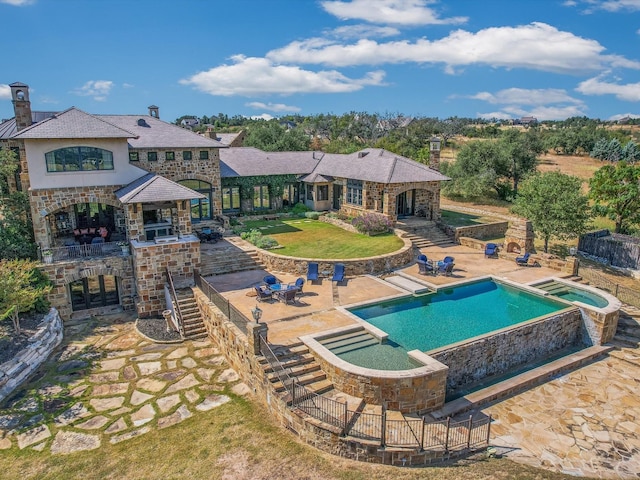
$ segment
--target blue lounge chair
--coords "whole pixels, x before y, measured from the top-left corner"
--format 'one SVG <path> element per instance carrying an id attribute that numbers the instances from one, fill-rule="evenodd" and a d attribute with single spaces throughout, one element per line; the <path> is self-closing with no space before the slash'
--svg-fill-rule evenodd
<path id="1" fill-rule="evenodd" d="M 344 264 L 338 263 L 336 263 L 334 268 L 334 272 L 333 276 L 331 280 L 337 282 L 342 282 L 344 279 L 344 271 L 345 269 Z"/>
<path id="2" fill-rule="evenodd" d="M 515 260 L 518 266 L 527 266 L 530 254 L 529 251 L 522 256 L 518 257 L 517 256 Z"/>
<path id="3" fill-rule="evenodd" d="M 267 300 L 272 300 L 273 296 L 273 292 L 268 288 L 267 287 L 255 286 L 254 288 L 256 292 L 257 297 L 257 301 L 261 302 Z"/>
<path id="4" fill-rule="evenodd" d="M 434 269 L 432 263 L 426 260 L 417 259 L 417 263 L 419 268 L 419 273 L 422 274 L 430 274 L 434 272 Z"/>
<path id="5" fill-rule="evenodd" d="M 318 272 L 318 263 L 314 262 L 309 262 L 308 265 L 307 277 L 307 281 L 317 281 L 319 277 Z"/>
<path id="6" fill-rule="evenodd" d="M 494 243 L 487 243 L 485 247 L 485 257 L 492 257 L 496 255 L 497 253 L 498 246 Z"/>

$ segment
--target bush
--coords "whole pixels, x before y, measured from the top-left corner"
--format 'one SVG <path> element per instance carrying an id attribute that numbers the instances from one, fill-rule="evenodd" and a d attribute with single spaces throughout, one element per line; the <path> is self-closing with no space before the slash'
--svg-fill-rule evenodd
<path id="1" fill-rule="evenodd" d="M 316 220 L 320 217 L 321 213 L 316 211 L 307 211 L 309 212 L 305 212 L 304 216 L 307 218 L 311 219 Z"/>
<path id="2" fill-rule="evenodd" d="M 241 238 L 248 241 L 254 245 L 259 248 L 267 249 L 272 248 L 278 245 L 277 241 L 273 237 L 263 236 L 260 230 L 254 229 L 247 232 L 241 232 Z"/>
<path id="3" fill-rule="evenodd" d="M 368 213 L 357 217 L 352 220 L 352 225 L 361 233 L 369 235 L 376 235 L 390 232 L 392 228 L 392 223 L 390 219 L 383 215 L 375 213 Z"/>
<path id="4" fill-rule="evenodd" d="M 298 215 L 302 214 L 311 210 L 309 207 L 308 207 L 303 203 L 296 203 L 291 209 L 291 213 Z"/>

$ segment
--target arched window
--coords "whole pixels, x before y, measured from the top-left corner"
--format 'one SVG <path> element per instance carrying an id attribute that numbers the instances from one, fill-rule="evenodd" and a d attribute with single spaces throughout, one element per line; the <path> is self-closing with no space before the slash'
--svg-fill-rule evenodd
<path id="1" fill-rule="evenodd" d="M 178 183 L 206 196 L 206 198 L 200 199 L 191 199 L 191 216 L 192 222 L 198 222 L 204 220 L 208 220 L 212 219 L 213 211 L 213 195 L 214 189 L 210 183 L 199 180 L 183 180 L 178 182 Z"/>
<path id="2" fill-rule="evenodd" d="M 112 152 L 100 148 L 83 146 L 81 147 L 67 147 L 45 153 L 47 172 L 68 172 L 83 171 L 110 170 L 114 169 Z"/>

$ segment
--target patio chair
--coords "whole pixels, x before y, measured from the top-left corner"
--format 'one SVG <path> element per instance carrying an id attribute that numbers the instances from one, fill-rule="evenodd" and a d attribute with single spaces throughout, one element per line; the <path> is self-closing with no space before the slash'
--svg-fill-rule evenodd
<path id="1" fill-rule="evenodd" d="M 267 275 L 263 277 L 263 281 L 266 285 L 268 287 L 272 285 L 274 285 L 278 282 L 276 277 L 272 275 Z"/>
<path id="2" fill-rule="evenodd" d="M 451 276 L 454 267 L 454 263 L 452 262 L 447 262 L 442 265 L 438 267 L 438 274 L 441 274 L 445 276 Z"/>
<path id="3" fill-rule="evenodd" d="M 431 262 L 424 260 L 418 259 L 417 262 L 419 269 L 419 273 L 424 275 L 433 273 L 434 272 L 434 268 Z"/>
<path id="4" fill-rule="evenodd" d="M 308 265 L 307 277 L 307 281 L 317 281 L 319 277 L 318 272 L 318 263 L 314 262 L 309 262 Z"/>
<path id="5" fill-rule="evenodd" d="M 438 269 L 439 268 L 448 263 L 453 263 L 454 261 L 454 257 L 450 256 L 446 256 L 443 260 L 437 262 Z"/>
<path id="6" fill-rule="evenodd" d="M 296 287 L 291 287 L 284 290 L 279 291 L 275 292 L 278 300 L 288 305 L 290 302 L 296 302 L 296 296 L 299 292 L 299 289 Z"/>
<path id="7" fill-rule="evenodd" d="M 485 257 L 492 257 L 496 256 L 498 247 L 499 246 L 494 243 L 487 243 L 485 247 Z"/>
<path id="8" fill-rule="evenodd" d="M 268 288 L 267 287 L 255 286 L 254 288 L 256 292 L 257 296 L 257 301 L 261 302 L 267 300 L 272 300 L 273 298 L 273 292 Z"/>
<path id="9" fill-rule="evenodd" d="M 338 263 L 336 263 L 334 268 L 334 272 L 333 276 L 331 280 L 337 282 L 342 282 L 344 279 L 344 272 L 345 268 L 344 264 Z"/>
<path id="10" fill-rule="evenodd" d="M 304 283 L 305 283 L 304 279 L 302 277 L 298 277 L 300 278 L 297 278 L 294 284 L 295 288 L 298 288 L 300 292 L 302 292 Z"/>
<path id="11" fill-rule="evenodd" d="M 527 266 L 530 255 L 529 251 L 528 253 L 527 251 L 523 256 L 518 257 L 517 256 L 515 260 L 518 266 Z"/>
<path id="12" fill-rule="evenodd" d="M 417 257 L 418 262 L 419 261 L 422 261 L 427 262 L 428 260 L 427 256 L 423 254 L 419 254 Z"/>

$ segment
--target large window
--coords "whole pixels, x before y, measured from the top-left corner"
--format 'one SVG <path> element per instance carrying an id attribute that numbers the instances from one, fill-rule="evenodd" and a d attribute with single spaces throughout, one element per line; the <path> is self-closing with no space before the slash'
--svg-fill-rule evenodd
<path id="1" fill-rule="evenodd" d="M 254 187 L 254 209 L 266 209 L 270 208 L 269 196 L 268 187 L 267 185 L 258 185 Z"/>
<path id="2" fill-rule="evenodd" d="M 193 222 L 198 222 L 202 220 L 208 220 L 212 219 L 213 194 L 214 190 L 211 184 L 207 182 L 199 180 L 184 180 L 179 182 L 180 184 L 200 193 L 203 194 L 207 198 L 199 199 L 191 199 L 191 218 Z"/>
<path id="3" fill-rule="evenodd" d="M 357 205 L 362 205 L 363 201 L 362 195 L 363 189 L 363 182 L 360 180 L 355 180 L 349 179 L 347 182 L 346 203 Z"/>
<path id="4" fill-rule="evenodd" d="M 222 211 L 238 211 L 240 208 L 240 187 L 223 187 L 222 192 Z"/>
<path id="5" fill-rule="evenodd" d="M 68 147 L 45 153 L 45 159 L 48 172 L 90 171 L 100 170 L 114 170 L 112 151 L 94 147 Z"/>
<path id="6" fill-rule="evenodd" d="M 69 284 L 72 307 L 73 311 L 83 310 L 111 305 L 119 305 L 119 300 L 117 282 L 115 276 L 107 275 L 101 275 L 84 278 L 76 281 Z"/>
<path id="7" fill-rule="evenodd" d="M 325 201 L 329 200 L 329 189 L 328 185 L 320 185 L 318 186 L 317 187 L 317 201 Z"/>

